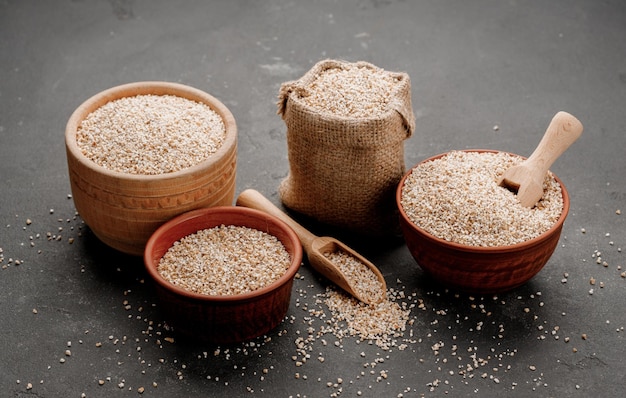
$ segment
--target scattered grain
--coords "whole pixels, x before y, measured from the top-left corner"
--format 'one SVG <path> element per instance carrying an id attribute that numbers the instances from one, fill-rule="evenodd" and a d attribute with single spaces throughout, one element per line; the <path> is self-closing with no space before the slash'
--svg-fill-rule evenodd
<path id="1" fill-rule="evenodd" d="M 331 312 L 332 323 L 336 325 L 338 335 L 342 335 L 341 328 L 337 322 L 346 322 L 348 335 L 358 337 L 361 341 L 370 340 L 383 349 L 388 349 L 394 345 L 396 340 L 402 338 L 411 310 L 405 310 L 396 302 L 388 299 L 376 304 L 366 304 L 338 290 L 328 288 L 324 294 L 320 296 Z"/>

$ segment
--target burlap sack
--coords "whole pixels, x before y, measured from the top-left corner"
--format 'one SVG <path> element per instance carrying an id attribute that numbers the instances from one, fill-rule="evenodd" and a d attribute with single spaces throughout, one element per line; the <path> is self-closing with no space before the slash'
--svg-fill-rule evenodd
<path id="1" fill-rule="evenodd" d="M 410 79 L 406 73 L 390 73 L 399 80 L 387 110 L 380 116 L 364 118 L 343 117 L 316 111 L 302 101 L 311 82 L 325 70 L 355 65 L 382 70 L 366 62 L 349 63 L 335 60 L 325 60 L 318 63 L 299 80 L 283 83 L 279 91 L 278 113 L 286 123 L 289 165 L 289 173 L 279 186 L 280 197 L 285 206 L 327 224 L 364 234 L 377 236 L 398 232 L 398 219 L 395 195 L 396 186 L 405 172 L 404 151 L 404 140 L 412 135 L 415 123 L 411 101 Z"/>

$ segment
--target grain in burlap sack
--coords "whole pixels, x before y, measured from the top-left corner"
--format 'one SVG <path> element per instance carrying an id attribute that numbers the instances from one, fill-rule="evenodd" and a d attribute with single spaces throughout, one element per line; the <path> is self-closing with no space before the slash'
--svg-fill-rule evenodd
<path id="1" fill-rule="evenodd" d="M 299 80 L 283 83 L 279 92 L 278 113 L 286 123 L 289 165 L 289 175 L 280 183 L 279 192 L 282 202 L 289 208 L 328 224 L 367 235 L 381 235 L 398 232 L 398 218 L 394 195 L 397 185 L 405 172 L 404 151 L 404 140 L 412 135 L 415 121 L 412 109 L 410 79 L 406 73 L 395 73 L 386 71 L 366 62 L 351 63 L 332 60 L 325 60 L 318 63 Z M 322 109 L 307 102 L 312 92 L 312 86 L 321 74 L 335 69 L 346 70 L 350 68 L 369 68 L 368 72 L 380 73 L 392 78 L 388 99 L 385 104 L 365 115 L 354 116 L 327 109 Z M 346 100 L 338 107 L 353 105 Z"/>

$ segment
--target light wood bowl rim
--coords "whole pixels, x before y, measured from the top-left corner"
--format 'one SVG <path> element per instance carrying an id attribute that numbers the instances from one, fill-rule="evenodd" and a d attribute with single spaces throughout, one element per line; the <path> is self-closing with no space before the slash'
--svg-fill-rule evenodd
<path id="1" fill-rule="evenodd" d="M 76 160 L 83 166 L 109 178 L 146 183 L 153 181 L 171 180 L 183 177 L 189 177 L 220 164 L 236 144 L 237 138 L 237 127 L 234 117 L 228 108 L 216 98 L 206 92 L 190 86 L 178 83 L 159 81 L 143 81 L 124 84 L 109 88 L 94 95 L 78 106 L 68 120 L 65 131 L 65 140 L 67 149 Z M 220 148 L 205 160 L 190 167 L 175 172 L 152 175 L 134 174 L 111 170 L 99 165 L 86 157 L 79 148 L 76 139 L 77 128 L 87 115 L 108 102 L 121 98 L 147 94 L 166 95 L 173 95 L 199 102 L 206 104 L 222 118 L 225 126 L 225 139 Z"/>

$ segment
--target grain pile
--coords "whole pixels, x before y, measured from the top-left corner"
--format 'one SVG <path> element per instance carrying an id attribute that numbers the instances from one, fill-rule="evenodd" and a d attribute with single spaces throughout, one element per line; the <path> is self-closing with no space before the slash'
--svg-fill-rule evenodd
<path id="1" fill-rule="evenodd" d="M 83 154 L 97 164 L 110 170 L 130 174 L 153 175 L 175 172 L 195 165 L 205 160 L 219 149 L 225 138 L 225 126 L 220 116 L 207 105 L 172 95 L 139 95 L 117 99 L 110 102 L 92 112 L 81 122 L 76 135 L 77 144 Z"/>
<path id="2" fill-rule="evenodd" d="M 381 69 L 375 69 L 359 64 L 348 64 L 341 68 L 329 68 L 320 73 L 301 93 L 303 103 L 320 113 L 353 118 L 377 118 L 390 110 L 389 105 L 400 81 L 400 77 L 389 73 Z"/>
<path id="3" fill-rule="evenodd" d="M 498 185 L 499 180 L 506 169 L 521 162 L 524 158 L 506 153 L 452 151 L 438 159 L 420 164 L 414 168 L 404 183 L 401 200 L 402 208 L 413 223 L 436 237 L 449 241 L 470 246 L 492 247 L 513 245 L 537 237 L 551 228 L 561 215 L 563 204 L 561 188 L 550 172 L 544 181 L 544 195 L 534 208 L 530 209 L 522 206 L 514 193 Z"/>
<path id="4" fill-rule="evenodd" d="M 393 291 L 388 295 L 392 298 L 376 304 L 366 304 L 333 288 L 327 288 L 326 292 L 318 297 L 330 310 L 330 323 L 333 327 L 333 333 L 337 336 L 352 336 L 364 341 L 372 341 L 380 348 L 386 350 L 396 346 L 398 341 L 404 339 L 404 333 L 408 324 L 411 311 L 407 307 L 403 307 L 396 301 L 397 297 Z"/>
<path id="5" fill-rule="evenodd" d="M 187 236 L 176 242 L 160 260 L 157 270 L 164 278 L 175 285 L 192 292 L 209 295 L 234 295 L 248 293 L 264 287 L 279 279 L 286 272 L 291 262 L 289 254 L 277 238 L 261 231 L 246 227 L 222 226 L 206 229 Z"/>
<path id="6" fill-rule="evenodd" d="M 380 302 L 383 298 L 384 288 L 378 279 L 376 274 L 365 264 L 357 258 L 342 250 L 324 253 L 324 256 L 337 266 L 346 278 L 349 284 L 356 293 L 364 300 L 369 303 L 373 303 Z"/>

